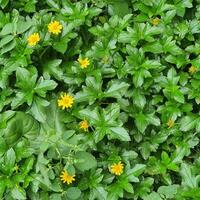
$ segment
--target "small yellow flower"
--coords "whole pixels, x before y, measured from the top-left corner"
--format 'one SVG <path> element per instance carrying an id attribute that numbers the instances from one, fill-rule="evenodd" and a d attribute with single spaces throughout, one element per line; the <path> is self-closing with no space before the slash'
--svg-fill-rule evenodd
<path id="1" fill-rule="evenodd" d="M 82 69 L 87 68 L 90 64 L 90 62 L 88 58 L 83 59 L 79 58 L 78 61 L 80 65 L 80 66 Z"/>
<path id="2" fill-rule="evenodd" d="M 122 174 L 123 172 L 124 166 L 121 162 L 121 161 L 117 163 L 113 163 L 115 164 L 111 165 L 110 170 L 111 173 L 114 174 L 118 176 Z"/>
<path id="3" fill-rule="evenodd" d="M 53 21 L 49 23 L 48 26 L 48 30 L 49 32 L 54 34 L 57 35 L 60 33 L 61 33 L 61 31 L 63 28 L 62 24 L 60 22 L 56 21 Z"/>
<path id="4" fill-rule="evenodd" d="M 170 119 L 169 120 L 167 123 L 169 129 L 173 127 L 174 125 L 174 120 Z"/>
<path id="5" fill-rule="evenodd" d="M 89 125 L 87 120 L 84 120 L 79 123 L 80 127 L 80 129 L 83 129 L 84 131 L 88 131 L 88 129 Z"/>
<path id="6" fill-rule="evenodd" d="M 60 108 L 61 106 L 63 110 L 66 108 L 71 108 L 73 103 L 74 103 L 74 99 L 71 95 L 64 93 L 60 96 L 60 99 L 58 99 L 58 105 Z"/>
<path id="7" fill-rule="evenodd" d="M 14 169 L 14 170 L 17 174 L 19 170 L 19 166 L 16 164 L 13 169 Z"/>
<path id="8" fill-rule="evenodd" d="M 64 183 L 68 182 L 67 183 L 68 185 L 72 183 L 74 180 L 75 182 L 75 177 L 74 179 L 75 175 L 72 175 L 72 176 L 68 174 L 68 172 L 64 170 L 61 174 L 60 177 L 61 181 Z"/>
<path id="9" fill-rule="evenodd" d="M 109 62 L 109 57 L 105 56 L 103 59 L 103 63 L 106 64 L 110 63 Z"/>
<path id="10" fill-rule="evenodd" d="M 157 26 L 159 24 L 160 20 L 157 16 L 156 19 L 155 17 L 152 21 L 153 26 Z"/>
<path id="11" fill-rule="evenodd" d="M 189 73 L 192 74 L 194 74 L 197 70 L 197 68 L 196 67 L 192 65 L 189 69 Z"/>
<path id="12" fill-rule="evenodd" d="M 40 41 L 40 37 L 38 33 L 34 33 L 30 35 L 27 39 L 28 43 L 30 46 L 34 46 Z"/>

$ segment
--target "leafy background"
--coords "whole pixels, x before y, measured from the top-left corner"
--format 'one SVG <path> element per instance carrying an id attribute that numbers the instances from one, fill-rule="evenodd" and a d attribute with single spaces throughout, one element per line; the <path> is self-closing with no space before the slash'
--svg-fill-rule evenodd
<path id="1" fill-rule="evenodd" d="M 200 99 L 200 55 L 200 0 L 194 0 L 72 0 L 48 0 L 44 1 L 32 0 L 0 0 L 0 130 L 0 197 L 5 200 L 20 199 L 47 200 L 78 199 L 101 200 L 130 199 L 156 200 L 169 199 L 181 200 L 200 199 L 199 183 L 200 179 L 200 150 L 199 143 L 200 121 L 199 109 Z M 76 101 L 71 109 L 62 111 L 57 105 L 57 100 L 62 91 L 72 93 Z M 58 36 L 49 35 L 47 26 L 53 19 L 61 22 L 63 26 L 62 33 Z M 76 181 L 70 185 L 63 184 L 59 178 L 61 172 L 65 167 L 71 174 L 76 173 Z M 120 160 L 124 163 L 125 169 L 121 176 L 116 177 L 109 172 L 109 165 Z M 27 37 L 34 32 L 39 32 L 41 40 L 37 46 L 33 48 L 27 45 Z M 81 56 L 90 58 L 91 65 L 86 69 L 82 70 L 76 60 Z M 88 134 L 80 130 L 79 123 L 82 119 L 87 119 L 90 125 Z M 170 129 L 167 124 L 171 119 L 176 123 Z M 159 24 L 155 26 L 152 22 L 156 17 L 160 19 Z M 196 70 L 195 74 L 188 72 L 192 64 Z"/>

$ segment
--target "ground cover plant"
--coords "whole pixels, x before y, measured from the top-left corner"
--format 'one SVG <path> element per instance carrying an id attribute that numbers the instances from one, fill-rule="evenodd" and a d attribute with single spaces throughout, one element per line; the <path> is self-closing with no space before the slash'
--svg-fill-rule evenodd
<path id="1" fill-rule="evenodd" d="M 199 184 L 200 180 L 200 148 L 199 144 L 200 124 L 199 106 L 200 102 L 200 0 L 62 0 L 0 0 L 0 188 L 0 199 L 5 200 L 82 200 L 115 200 L 119 199 L 150 200 L 200 200 Z"/>

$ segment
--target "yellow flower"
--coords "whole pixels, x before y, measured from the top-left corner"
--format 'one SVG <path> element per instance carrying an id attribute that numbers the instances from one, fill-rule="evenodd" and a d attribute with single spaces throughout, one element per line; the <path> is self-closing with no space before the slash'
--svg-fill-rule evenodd
<path id="1" fill-rule="evenodd" d="M 48 30 L 49 32 L 54 34 L 57 35 L 60 33 L 61 33 L 62 28 L 63 28 L 62 24 L 59 24 L 61 23 L 57 21 L 53 21 L 49 23 L 48 26 Z"/>
<path id="2" fill-rule="evenodd" d="M 87 68 L 90 64 L 90 62 L 88 58 L 83 59 L 79 58 L 78 61 L 80 65 L 80 66 L 82 69 Z"/>
<path id="3" fill-rule="evenodd" d="M 106 64 L 110 63 L 109 62 L 109 57 L 105 56 L 103 59 L 103 63 Z"/>
<path id="4" fill-rule="evenodd" d="M 61 181 L 64 183 L 68 182 L 67 183 L 68 185 L 72 183 L 74 180 L 75 182 L 75 177 L 74 179 L 75 175 L 72 175 L 72 176 L 68 174 L 68 172 L 64 170 L 61 174 L 60 177 Z"/>
<path id="5" fill-rule="evenodd" d="M 14 170 L 17 174 L 19 170 L 19 166 L 16 164 L 13 169 L 14 169 Z"/>
<path id="6" fill-rule="evenodd" d="M 156 19 L 155 17 L 152 21 L 153 26 L 157 26 L 159 24 L 160 20 L 157 16 Z"/>
<path id="7" fill-rule="evenodd" d="M 40 41 L 40 37 L 38 33 L 34 33 L 30 35 L 27 39 L 28 43 L 30 46 L 34 46 Z"/>
<path id="8" fill-rule="evenodd" d="M 84 120 L 79 123 L 80 127 L 80 129 L 84 129 L 82 130 L 87 131 L 89 126 L 88 122 L 86 121 L 88 120 Z"/>
<path id="9" fill-rule="evenodd" d="M 60 108 L 61 106 L 63 110 L 66 108 L 71 108 L 74 101 L 74 98 L 68 94 L 64 93 L 60 96 L 60 99 L 58 99 L 58 105 Z"/>
<path id="10" fill-rule="evenodd" d="M 197 68 L 196 67 L 192 65 L 189 69 L 189 73 L 192 74 L 194 74 L 197 70 Z"/>
<path id="11" fill-rule="evenodd" d="M 113 163 L 115 164 L 111 165 L 110 171 L 113 175 L 114 174 L 118 176 L 122 174 L 123 172 L 124 166 L 121 162 L 121 161 L 117 163 Z"/>
<path id="12" fill-rule="evenodd" d="M 172 128 L 174 125 L 174 120 L 170 119 L 169 119 L 168 123 L 167 121 L 168 128 Z"/>

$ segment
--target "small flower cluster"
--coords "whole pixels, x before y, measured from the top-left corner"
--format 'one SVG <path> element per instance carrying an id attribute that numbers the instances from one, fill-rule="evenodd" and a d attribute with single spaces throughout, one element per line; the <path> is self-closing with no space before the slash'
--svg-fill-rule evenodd
<path id="1" fill-rule="evenodd" d="M 60 32 L 61 34 L 61 31 L 63 28 L 62 24 L 60 22 L 56 21 L 53 21 L 49 23 L 48 26 L 48 32 L 53 34 L 58 35 Z M 27 39 L 28 43 L 30 46 L 34 46 L 38 44 L 38 43 L 41 39 L 39 33 L 34 33 L 30 35 Z"/>
<path id="2" fill-rule="evenodd" d="M 74 103 L 74 99 L 73 96 L 72 96 L 69 94 L 64 93 L 62 94 L 61 95 L 59 100 L 58 98 L 58 106 L 62 108 L 63 110 L 66 109 L 71 108 L 73 103 Z M 79 123 L 80 127 L 80 129 L 83 129 L 84 131 L 88 131 L 89 125 L 87 120 L 84 120 Z"/>
<path id="3" fill-rule="evenodd" d="M 113 174 L 117 176 L 119 176 L 123 173 L 124 165 L 125 164 L 121 163 L 121 160 L 120 162 L 112 164 L 109 169 L 109 171 Z M 67 183 L 67 185 L 71 184 L 74 180 L 75 182 L 75 173 L 74 175 L 70 175 L 66 170 L 63 170 L 60 176 L 60 178 L 63 183 Z"/>
<path id="4" fill-rule="evenodd" d="M 58 106 L 62 108 L 63 109 L 71 108 L 73 103 L 74 103 L 74 99 L 71 95 L 64 93 L 63 93 L 58 100 Z M 123 173 L 124 165 L 120 162 L 119 162 L 111 165 L 109 170 L 110 170 L 111 173 L 117 176 L 121 175 Z M 71 184 L 74 180 L 75 182 L 75 175 L 71 175 L 66 171 L 65 170 L 61 173 L 60 177 L 62 182 L 64 183 Z M 80 129 L 83 129 L 84 131 L 88 131 L 89 126 L 88 121 L 84 119 L 84 120 L 79 123 Z"/>

